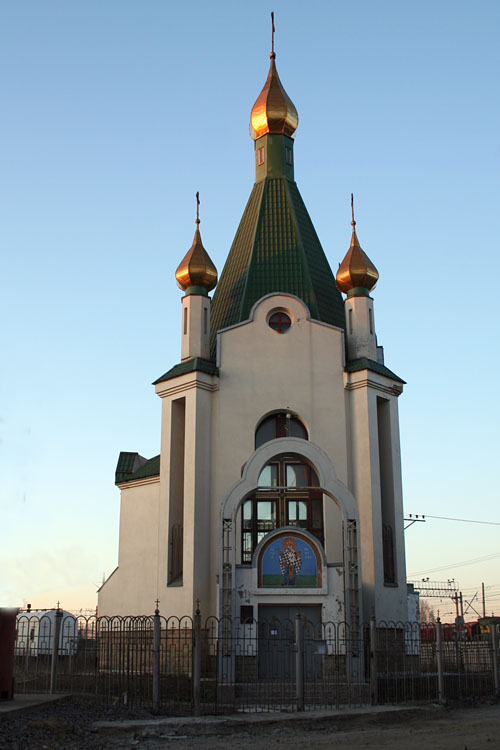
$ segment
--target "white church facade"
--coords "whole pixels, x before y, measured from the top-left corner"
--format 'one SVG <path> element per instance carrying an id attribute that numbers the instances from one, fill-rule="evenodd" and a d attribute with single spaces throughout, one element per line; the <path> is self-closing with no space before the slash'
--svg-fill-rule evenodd
<path id="1" fill-rule="evenodd" d="M 115 480 L 121 491 L 119 565 L 99 590 L 99 615 L 150 615 L 157 599 L 163 616 L 192 616 L 199 605 L 202 614 L 242 618 L 293 617 L 298 611 L 314 622 L 360 623 L 372 614 L 379 620 L 408 620 L 398 408 L 404 382 L 384 365 L 383 350 L 377 344 L 372 293 L 379 274 L 358 243 L 353 213 L 351 246 L 334 276 L 295 183 L 293 149 L 298 116 L 278 77 L 273 51 L 268 79 L 251 112 L 251 132 L 255 147 L 256 180 L 220 278 L 201 242 L 198 218 L 193 244 L 175 273 L 183 294 L 180 327 L 181 361 L 153 383 L 162 403 L 160 454 L 148 460 L 136 453 L 120 453 Z"/>

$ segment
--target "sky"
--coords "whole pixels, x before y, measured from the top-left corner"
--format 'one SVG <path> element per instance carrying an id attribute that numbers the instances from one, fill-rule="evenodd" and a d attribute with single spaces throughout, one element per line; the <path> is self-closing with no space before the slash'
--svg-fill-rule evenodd
<path id="1" fill-rule="evenodd" d="M 4 0 L 0 5 L 0 80 L 3 115 L 0 119 L 0 251 L 2 255 L 2 359 L 0 371 L 0 605 L 93 609 L 98 587 L 117 565 L 120 500 L 113 473 L 121 449 L 152 457 L 160 451 L 160 403 L 150 383 L 179 361 L 181 293 L 174 280 L 175 269 L 193 241 L 196 191 L 200 191 L 203 244 L 221 272 L 254 180 L 253 143 L 248 135 L 249 112 L 268 75 L 271 9 L 275 12 L 277 65 L 281 79 L 300 116 L 295 141 L 295 178 L 334 271 L 350 243 L 350 192 L 354 192 L 358 239 L 381 273 L 373 295 L 378 343 L 384 346 L 386 365 L 408 382 L 399 402 L 405 512 L 428 516 L 405 531 L 408 580 L 458 581 L 467 602 L 485 585 L 487 613 L 500 613 L 499 407 L 499 305 L 497 299 L 500 127 L 498 34 L 500 6 L 497 0 L 421 0 L 417 2 L 354 0 L 350 2 L 279 0 L 273 2 L 134 0 Z M 432 601 L 445 621 L 455 613 L 451 600 Z M 437 516 L 486 522 L 443 521 Z M 482 613 L 477 596 L 471 605 Z"/>

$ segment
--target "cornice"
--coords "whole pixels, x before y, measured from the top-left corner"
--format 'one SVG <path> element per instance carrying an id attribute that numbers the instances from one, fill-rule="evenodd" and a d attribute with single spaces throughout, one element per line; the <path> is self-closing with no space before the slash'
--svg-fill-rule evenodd
<path id="1" fill-rule="evenodd" d="M 203 374 L 197 371 L 179 377 L 183 380 L 174 384 L 173 380 L 165 381 L 158 383 L 155 387 L 157 395 L 161 398 L 172 396 L 195 388 L 211 392 L 217 391 L 219 387 L 217 376 Z"/>
<path id="2" fill-rule="evenodd" d="M 121 490 L 127 489 L 132 487 L 136 487 L 158 483 L 159 483 L 160 479 L 160 475 L 154 475 L 156 476 L 141 478 L 139 479 L 116 483 L 116 486 Z"/>
<path id="3" fill-rule="evenodd" d="M 370 388 L 377 391 L 397 397 L 401 395 L 403 391 L 403 385 L 399 383 L 390 385 L 375 378 L 371 373 L 368 375 L 363 374 L 362 378 L 358 379 L 353 382 L 352 375 L 346 373 L 344 388 L 348 391 L 352 391 L 362 388 Z"/>

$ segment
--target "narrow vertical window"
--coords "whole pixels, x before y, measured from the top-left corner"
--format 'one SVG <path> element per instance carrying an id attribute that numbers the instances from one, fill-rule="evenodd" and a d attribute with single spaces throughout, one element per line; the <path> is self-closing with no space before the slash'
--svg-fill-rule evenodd
<path id="1" fill-rule="evenodd" d="M 373 312 L 372 308 L 369 308 L 369 324 L 370 334 L 373 335 Z"/>
<path id="2" fill-rule="evenodd" d="M 183 332 L 185 336 L 187 334 L 188 316 L 188 312 L 187 307 L 185 307 L 183 313 L 184 311 L 183 322 Z"/>
<path id="3" fill-rule="evenodd" d="M 383 556 L 384 584 L 397 584 L 396 553 L 394 534 L 395 530 L 395 506 L 394 485 L 393 452 L 391 428 L 390 401 L 377 396 L 377 416 L 380 484 Z"/>
<path id="4" fill-rule="evenodd" d="M 352 308 L 349 308 L 348 313 L 349 330 L 349 334 L 352 335 L 353 331 L 352 312 Z"/>
<path id="5" fill-rule="evenodd" d="M 204 335 L 206 335 L 208 330 L 208 309 L 204 307 L 203 314 L 203 329 Z"/>
<path id="6" fill-rule="evenodd" d="M 264 148 L 259 148 L 257 151 L 257 159 L 258 165 L 260 165 L 264 164 Z"/>
<path id="7" fill-rule="evenodd" d="M 169 545 L 167 579 L 168 584 L 183 585 L 183 554 L 184 522 L 184 483 L 186 407 L 185 398 L 173 400 L 171 408 L 171 419 L 170 428 L 171 432 L 170 451 L 169 504 Z"/>
<path id="8" fill-rule="evenodd" d="M 285 160 L 287 165 L 292 166 L 293 162 L 292 157 L 292 152 L 291 148 L 287 147 L 285 147 Z"/>

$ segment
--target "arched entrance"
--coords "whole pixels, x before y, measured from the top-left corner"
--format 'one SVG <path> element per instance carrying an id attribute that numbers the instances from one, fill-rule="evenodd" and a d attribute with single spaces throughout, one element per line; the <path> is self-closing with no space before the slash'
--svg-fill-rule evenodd
<path id="1" fill-rule="evenodd" d="M 254 504 L 260 500 L 275 503 L 274 512 L 268 509 L 270 518 L 260 520 L 270 524 L 279 522 L 279 513 L 283 513 L 282 518 L 294 521 L 298 527 L 300 523 L 317 524 L 315 538 L 324 533 L 313 508 L 314 493 L 320 493 L 324 499 L 324 508 L 330 502 L 334 502 L 342 517 L 342 546 L 344 573 L 344 619 L 353 626 L 360 624 L 358 568 L 360 560 L 357 537 L 358 515 L 355 501 L 351 493 L 338 479 L 332 462 L 325 452 L 313 443 L 299 438 L 287 437 L 272 440 L 258 447 L 243 468 L 241 480 L 230 490 L 221 506 L 221 532 L 219 586 L 220 616 L 235 618 L 238 614 L 236 608 L 237 602 L 234 588 L 236 565 L 242 564 L 237 552 L 243 549 L 243 533 L 248 532 L 247 549 L 254 544 L 260 532 L 263 537 L 270 531 L 259 527 L 259 514 Z M 286 475 L 287 465 L 294 463 L 307 465 L 315 472 L 317 481 L 310 474 L 309 483 L 299 488 L 305 495 L 301 497 L 286 483 L 272 487 L 273 468 L 268 468 L 276 462 L 276 477 Z M 296 504 L 301 502 L 309 503 L 309 514 L 303 519 L 304 507 Z M 243 515 L 246 501 L 251 501 L 248 507 L 247 519 Z M 267 473 L 270 483 L 259 487 Z M 261 491 L 269 490 L 269 497 L 265 499 Z M 243 522 L 238 528 L 238 516 L 243 517 Z M 248 521 L 248 529 L 244 528 L 244 520 Z M 290 476 L 296 471 L 292 467 Z M 250 518 L 250 508 L 254 516 Z"/>

